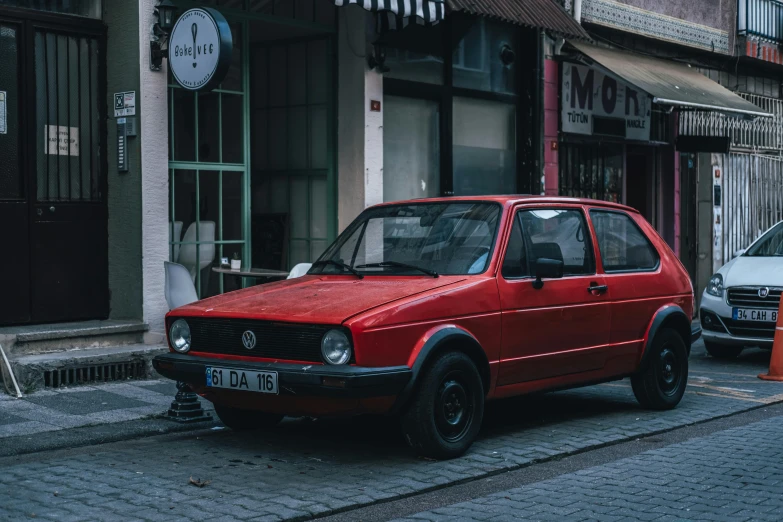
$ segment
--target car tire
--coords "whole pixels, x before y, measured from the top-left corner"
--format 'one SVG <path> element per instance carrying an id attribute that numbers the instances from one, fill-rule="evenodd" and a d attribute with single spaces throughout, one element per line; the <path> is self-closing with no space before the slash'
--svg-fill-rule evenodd
<path id="1" fill-rule="evenodd" d="M 480 430 L 483 417 L 485 392 L 481 377 L 473 361 L 463 352 L 449 352 L 438 356 L 428 367 L 421 378 L 418 391 L 402 416 L 402 430 L 408 444 L 422 456 L 438 459 L 450 459 L 464 454 L 471 445 Z"/>
<path id="2" fill-rule="evenodd" d="M 704 343 L 706 351 L 714 358 L 728 360 L 737 358 L 743 350 L 743 347 L 720 345 L 705 341 Z"/>
<path id="3" fill-rule="evenodd" d="M 274 414 L 250 410 L 244 410 L 215 404 L 215 412 L 223 424 L 235 431 L 266 429 L 274 427 L 283 419 L 283 415 Z"/>
<path id="4" fill-rule="evenodd" d="M 688 374 L 688 353 L 684 340 L 675 330 L 667 328 L 657 333 L 650 347 L 649 358 L 644 368 L 631 378 L 632 387 L 635 397 L 643 407 L 655 410 L 666 410 L 674 408 L 680 401 L 685 391 Z"/>

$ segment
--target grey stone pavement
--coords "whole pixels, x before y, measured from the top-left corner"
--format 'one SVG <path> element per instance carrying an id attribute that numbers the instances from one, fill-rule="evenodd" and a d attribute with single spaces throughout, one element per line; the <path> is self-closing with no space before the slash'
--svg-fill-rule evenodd
<path id="1" fill-rule="evenodd" d="M 393 420 L 369 418 L 322 421 L 288 419 L 272 432 L 234 433 L 227 429 L 171 434 L 102 445 L 0 458 L 0 520 L 17 520 L 29 517 L 63 520 L 275 520 L 312 518 L 417 494 L 618 443 L 765 406 L 783 401 L 783 383 L 763 382 L 755 377 L 768 366 L 769 352 L 750 350 L 734 362 L 720 362 L 708 357 L 697 344 L 692 355 L 689 388 L 679 408 L 666 412 L 650 412 L 638 408 L 627 380 L 598 386 L 490 403 L 479 439 L 465 456 L 449 461 L 435 462 L 414 457 L 404 445 Z M 780 454 L 768 451 L 779 425 L 756 425 L 744 439 L 742 434 L 725 435 L 727 442 L 710 442 L 676 451 L 694 458 L 693 478 L 689 478 L 691 464 L 684 463 L 677 473 L 678 480 L 693 484 L 694 492 L 680 498 L 697 505 L 698 482 L 704 479 L 703 466 L 715 462 L 717 471 L 735 465 L 738 485 L 744 477 L 752 482 L 764 474 L 757 467 L 759 459 L 778 458 L 768 462 L 780 473 Z M 601 501 L 622 507 L 638 498 L 654 497 L 638 486 L 648 465 L 632 458 L 618 474 L 604 470 L 595 488 L 625 496 Z M 669 469 L 674 461 L 652 456 L 652 460 Z M 540 510 L 525 504 L 534 519 L 551 507 Z M 721 455 L 706 457 L 708 447 L 719 447 Z M 204 487 L 189 485 L 189 478 L 210 482 Z M 551 490 L 541 489 L 536 497 L 555 498 Z M 752 488 L 745 491 L 749 503 L 757 499 Z M 773 475 L 768 486 L 783 491 Z M 636 518 L 636 514 L 620 512 L 612 516 Z M 572 518 L 553 510 L 559 520 Z M 0 413 L 4 415 L 7 401 L 0 403 Z M 594 511 L 602 521 L 607 512 Z M 690 511 L 679 518 L 692 519 Z M 575 473 L 575 482 L 586 477 Z M 749 458 L 758 449 L 756 461 Z"/>
<path id="2" fill-rule="evenodd" d="M 628 520 L 654 520 L 658 521 L 689 520 L 731 521 L 758 520 L 778 521 L 783 519 L 783 446 L 780 442 L 783 431 L 783 416 L 777 416 L 770 419 L 642 453 L 633 457 L 563 475 L 558 477 L 395 520 L 411 522 L 457 520 L 473 521 L 536 520 L 599 520 L 603 521 Z"/>
<path id="3" fill-rule="evenodd" d="M 6 438 L 22 436 L 28 437 L 44 433 L 105 424 L 112 424 L 151 418 L 163 414 L 169 407 L 177 391 L 174 382 L 166 379 L 150 379 L 146 380 L 115 382 L 103 384 L 39 390 L 20 399 L 0 393 L 0 446 Z M 211 410 L 210 402 L 202 401 L 204 408 Z"/>

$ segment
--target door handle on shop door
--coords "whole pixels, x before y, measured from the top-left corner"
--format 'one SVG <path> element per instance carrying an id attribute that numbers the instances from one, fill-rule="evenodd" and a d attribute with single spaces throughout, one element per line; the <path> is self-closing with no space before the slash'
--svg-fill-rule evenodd
<path id="1" fill-rule="evenodd" d="M 50 213 L 54 213 L 56 209 L 54 208 L 56 207 L 53 206 L 49 207 L 49 209 Z"/>
<path id="2" fill-rule="evenodd" d="M 589 293 L 597 293 L 599 294 L 604 293 L 608 290 L 608 286 L 606 285 L 599 285 L 595 282 L 591 282 L 589 287 L 587 289 Z"/>

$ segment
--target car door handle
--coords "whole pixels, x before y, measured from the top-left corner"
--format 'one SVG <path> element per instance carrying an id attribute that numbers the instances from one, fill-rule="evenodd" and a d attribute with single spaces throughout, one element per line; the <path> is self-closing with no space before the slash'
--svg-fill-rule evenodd
<path id="1" fill-rule="evenodd" d="M 605 292 L 609 289 L 607 285 L 598 285 L 595 283 L 591 283 L 591 284 L 587 289 L 589 293 L 596 293 L 596 292 L 600 294 Z"/>

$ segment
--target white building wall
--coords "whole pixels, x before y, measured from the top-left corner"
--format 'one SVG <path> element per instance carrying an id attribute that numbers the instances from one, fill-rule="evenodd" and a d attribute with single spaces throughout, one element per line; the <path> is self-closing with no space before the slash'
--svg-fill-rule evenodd
<path id="1" fill-rule="evenodd" d="M 150 325 L 146 342 L 164 341 L 165 332 L 164 317 L 168 309 L 164 294 L 164 262 L 169 258 L 168 247 L 169 196 L 168 183 L 168 135 L 167 66 L 165 59 L 163 70 L 156 72 L 151 71 L 149 65 L 149 34 L 155 21 L 154 8 L 157 0 L 139 0 L 140 90 L 137 100 L 137 117 L 140 124 L 139 137 L 141 141 L 142 249 L 143 321 Z"/>
<path id="2" fill-rule="evenodd" d="M 351 6 L 338 9 L 338 114 L 337 159 L 338 185 L 337 197 L 338 211 L 338 231 L 342 231 L 366 207 L 383 202 L 383 112 L 370 112 L 370 100 L 383 101 L 383 76 L 368 68 L 367 57 L 372 50 L 369 38 L 374 25 L 373 16 L 359 7 Z"/>

